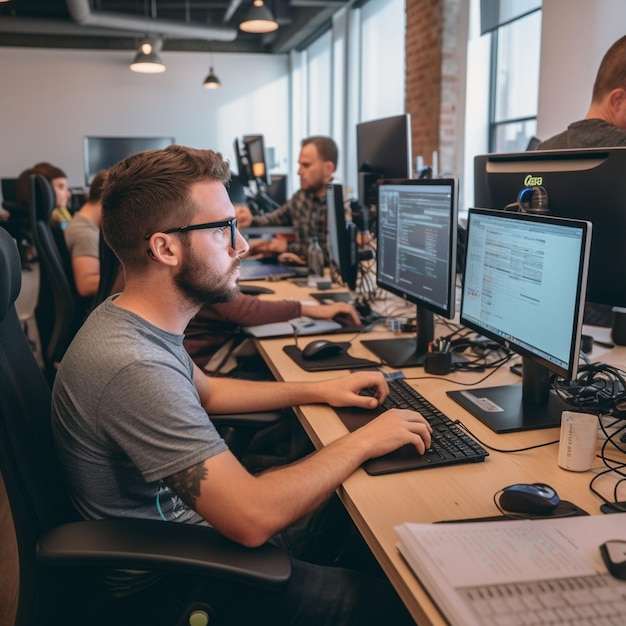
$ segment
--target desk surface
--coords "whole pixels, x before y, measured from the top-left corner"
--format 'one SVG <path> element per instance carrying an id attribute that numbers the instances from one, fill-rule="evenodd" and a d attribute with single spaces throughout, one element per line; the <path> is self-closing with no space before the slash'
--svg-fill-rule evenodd
<path id="1" fill-rule="evenodd" d="M 589 490 L 589 482 L 602 465 L 598 458 L 591 471 L 579 473 L 563 470 L 557 465 L 558 443 L 524 452 L 508 453 L 491 451 L 485 462 L 372 476 L 359 469 L 343 483 L 338 493 L 351 516 L 387 575 L 417 622 L 421 626 L 446 624 L 444 619 L 399 554 L 394 526 L 407 521 L 424 523 L 498 515 L 499 511 L 494 503 L 494 495 L 505 486 L 516 483 L 544 482 L 555 488 L 561 499 L 573 502 L 591 514 L 600 514 L 601 501 Z M 459 385 L 479 383 L 485 374 L 461 372 L 444 377 L 426 377 L 423 368 L 405 368 L 404 372 L 408 380 L 429 400 L 450 417 L 461 420 L 478 439 L 495 448 L 510 450 L 552 441 L 559 442 L 559 428 L 497 435 L 445 395 L 447 391 L 463 388 Z M 258 341 L 259 349 L 278 380 L 322 380 L 335 378 L 347 372 L 343 371 L 309 373 L 301 369 L 283 352 L 282 347 L 294 343 L 293 337 Z M 330 407 L 319 405 L 296 407 L 299 419 L 316 447 L 321 447 L 346 434 L 347 430 Z M 617 365 L 626 364 L 626 348 L 608 349 L 596 346 L 591 359 Z M 479 386 L 488 386 L 518 382 L 519 378 L 509 372 L 508 364 Z M 349 353 L 357 357 L 372 358 L 372 354 L 355 339 Z M 610 476 L 599 483 L 598 488 L 611 500 L 614 479 Z M 395 336 L 385 330 L 367 334 L 364 338 Z M 592 329 L 598 339 L 608 339 L 607 329 Z M 294 298 L 307 299 L 303 291 L 292 292 Z M 286 295 L 291 288 L 282 284 L 280 295 Z M 333 335 L 333 340 L 340 340 L 343 335 Z"/>

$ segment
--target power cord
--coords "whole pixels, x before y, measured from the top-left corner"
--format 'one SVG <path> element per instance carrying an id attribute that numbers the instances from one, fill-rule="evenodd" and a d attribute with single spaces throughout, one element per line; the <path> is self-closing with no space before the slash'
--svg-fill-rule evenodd
<path id="1" fill-rule="evenodd" d="M 559 443 L 559 439 L 521 448 L 509 449 L 502 449 L 491 446 L 481 440 L 468 428 L 458 419 L 453 422 L 466 432 L 481 445 L 490 450 L 503 453 L 513 453 L 522 452 L 552 445 Z"/>

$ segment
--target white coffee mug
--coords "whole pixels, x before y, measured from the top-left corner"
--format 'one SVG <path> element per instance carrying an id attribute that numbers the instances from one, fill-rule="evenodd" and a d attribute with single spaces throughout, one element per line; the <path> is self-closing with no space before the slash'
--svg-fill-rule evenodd
<path id="1" fill-rule="evenodd" d="M 595 455 L 598 432 L 598 415 L 571 411 L 562 411 L 558 463 L 561 468 L 572 471 L 588 471 L 592 467 Z"/>

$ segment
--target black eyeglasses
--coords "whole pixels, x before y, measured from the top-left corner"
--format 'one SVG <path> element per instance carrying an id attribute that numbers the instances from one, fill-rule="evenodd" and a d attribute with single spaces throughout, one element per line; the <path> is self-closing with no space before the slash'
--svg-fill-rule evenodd
<path id="1" fill-rule="evenodd" d="M 235 217 L 228 220 L 206 223 L 192 225 L 183 227 L 173 228 L 161 231 L 164 234 L 169 234 L 177 232 L 181 233 L 195 230 L 223 228 L 227 226 L 230 227 L 231 243 L 231 248 L 236 249 L 237 225 L 237 220 Z M 145 240 L 149 240 L 152 235 L 145 236 Z"/>

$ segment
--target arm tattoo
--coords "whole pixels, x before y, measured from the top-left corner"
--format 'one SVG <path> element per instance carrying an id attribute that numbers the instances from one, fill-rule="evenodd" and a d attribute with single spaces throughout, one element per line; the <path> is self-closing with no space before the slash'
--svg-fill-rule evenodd
<path id="1" fill-rule="evenodd" d="M 204 465 L 204 461 L 170 476 L 165 479 L 166 484 L 189 506 L 196 510 L 196 501 L 200 494 L 200 486 L 203 479 L 207 476 L 208 472 Z"/>

